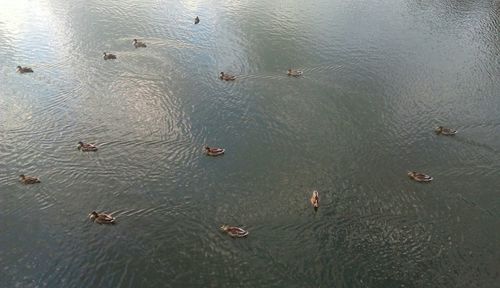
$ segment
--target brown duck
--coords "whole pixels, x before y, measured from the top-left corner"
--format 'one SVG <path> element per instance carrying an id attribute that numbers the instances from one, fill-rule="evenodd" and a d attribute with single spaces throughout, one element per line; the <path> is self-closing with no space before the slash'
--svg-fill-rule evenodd
<path id="1" fill-rule="evenodd" d="M 95 211 L 94 211 L 89 214 L 89 218 L 94 222 L 100 224 L 115 224 L 115 218 L 113 217 L 109 214 L 102 213 L 98 213 Z"/>
<path id="2" fill-rule="evenodd" d="M 236 76 L 231 75 L 223 73 L 225 72 L 220 72 L 220 76 L 218 77 L 222 80 L 229 81 L 234 81 L 236 78 Z"/>
<path id="3" fill-rule="evenodd" d="M 19 181 L 24 184 L 30 184 L 41 183 L 41 182 L 38 177 L 28 176 L 23 175 L 25 174 L 21 174 L 19 177 Z"/>
<path id="4" fill-rule="evenodd" d="M 429 175 L 413 171 L 411 171 L 406 174 L 410 177 L 410 178 L 418 182 L 429 182 L 433 180 L 433 177 L 429 176 Z"/>

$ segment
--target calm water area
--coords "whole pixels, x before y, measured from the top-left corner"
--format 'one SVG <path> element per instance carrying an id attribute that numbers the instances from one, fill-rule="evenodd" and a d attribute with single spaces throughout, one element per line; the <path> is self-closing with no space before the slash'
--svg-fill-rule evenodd
<path id="1" fill-rule="evenodd" d="M 85 0 L 0 0 L 0 287 L 454 287 L 500 287 L 500 0 L 320 0 L 314 1 L 272 0 L 133 0 L 111 1 Z M 114 214 L 117 225 L 97 225 L 86 217 L 93 210 Z M 248 229 L 249 237 L 236 240 L 218 230 L 223 223 Z M 405 175 L 411 169 L 434 176 L 432 183 L 417 183 Z M 224 147 L 227 153 L 220 157 L 204 156 L 203 145 Z M 20 174 L 39 176 L 43 183 L 25 186 L 17 181 Z M 459 130 L 454 138 L 434 134 L 434 128 L 441 125 Z M 84 153 L 76 149 L 78 141 L 96 143 L 100 151 Z M 320 207 L 316 213 L 308 200 L 315 189 L 320 193 Z M 220 71 L 238 76 L 230 83 L 217 79 Z M 303 70 L 303 77 L 287 77 L 288 67 Z M 16 65 L 32 67 L 35 73 L 16 74 Z M 117 54 L 117 60 L 103 60 L 102 52 Z M 135 37 L 148 46 L 137 49 L 131 44 Z"/>

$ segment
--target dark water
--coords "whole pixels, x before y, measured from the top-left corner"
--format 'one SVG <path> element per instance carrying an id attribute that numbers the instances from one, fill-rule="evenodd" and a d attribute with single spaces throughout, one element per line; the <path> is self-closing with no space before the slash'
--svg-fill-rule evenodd
<path id="1" fill-rule="evenodd" d="M 318 1 L 130 1 L 0 0 L 0 287 L 499 287 L 500 275 L 500 2 L 493 0 L 463 1 L 442 0 Z M 113 212 L 119 225 L 101 227 L 85 218 L 91 210 Z M 224 223 L 246 227 L 250 232 L 249 238 L 234 240 L 217 230 Z M 414 183 L 406 175 L 407 170 L 425 171 L 436 179 L 430 184 Z M 216 159 L 203 156 L 201 147 L 206 144 L 226 147 L 227 154 Z M 25 187 L 16 181 L 19 173 L 41 176 L 42 184 Z M 456 137 L 435 136 L 432 129 L 440 124 L 460 130 Z M 80 153 L 75 147 L 79 140 L 98 143 L 98 153 Z M 320 192 L 321 206 L 316 214 L 308 201 L 313 189 Z M 216 78 L 220 70 L 239 75 L 235 82 L 222 82 Z M 284 72 L 290 67 L 304 70 L 303 78 L 288 78 Z M 14 73 L 16 65 L 31 66 L 36 73 L 22 75 Z M 134 49 L 131 42 L 135 37 L 147 43 L 147 49 Z M 118 60 L 103 61 L 102 51 L 116 53 Z M 192 24 L 196 14 L 202 19 L 199 25 Z"/>

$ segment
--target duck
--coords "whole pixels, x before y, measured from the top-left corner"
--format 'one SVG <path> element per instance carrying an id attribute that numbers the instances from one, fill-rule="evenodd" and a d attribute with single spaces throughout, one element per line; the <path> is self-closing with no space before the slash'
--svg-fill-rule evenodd
<path id="1" fill-rule="evenodd" d="M 316 211 L 319 207 L 319 194 L 315 189 L 315 192 L 314 190 L 311 198 L 310 201 Z"/>
<path id="2" fill-rule="evenodd" d="M 303 73 L 302 71 L 294 69 L 288 69 L 287 71 L 287 75 L 290 76 L 298 77 L 302 75 Z"/>
<path id="3" fill-rule="evenodd" d="M 78 144 L 78 150 L 80 150 L 84 152 L 88 152 L 91 151 L 93 152 L 98 150 L 97 146 L 91 143 L 84 143 L 81 141 L 79 141 Z"/>
<path id="4" fill-rule="evenodd" d="M 197 15 L 194 22 L 194 24 L 198 24 L 200 21 L 199 17 Z"/>
<path id="5" fill-rule="evenodd" d="M 133 44 L 135 48 L 143 47 L 144 48 L 148 46 L 145 43 L 141 42 L 140 43 L 137 39 L 133 39 Z"/>
<path id="6" fill-rule="evenodd" d="M 23 175 L 25 174 L 21 174 L 19 177 L 19 181 L 24 184 L 30 184 L 41 183 L 41 182 L 38 177 L 28 176 Z"/>
<path id="7" fill-rule="evenodd" d="M 217 156 L 221 155 L 225 153 L 225 149 L 221 148 L 205 146 L 205 153 L 209 156 Z"/>
<path id="8" fill-rule="evenodd" d="M 34 72 L 31 68 L 27 67 L 25 67 L 17 66 L 16 72 L 23 74 L 24 73 L 30 73 Z"/>
<path id="9" fill-rule="evenodd" d="M 98 213 L 95 211 L 94 211 L 89 214 L 89 218 L 94 222 L 100 224 L 115 224 L 115 218 L 113 217 L 109 214 L 102 213 Z"/>
<path id="10" fill-rule="evenodd" d="M 109 53 L 104 52 L 103 54 L 103 58 L 104 60 L 115 59 L 117 58 L 116 55 Z"/>
<path id="11" fill-rule="evenodd" d="M 219 78 L 222 80 L 228 81 L 232 81 L 236 79 L 236 76 L 231 75 L 227 74 L 223 73 L 225 72 L 220 72 L 220 74 Z"/>
<path id="12" fill-rule="evenodd" d="M 446 128 L 442 126 L 440 126 L 435 129 L 436 134 L 441 134 L 447 136 L 454 136 L 457 132 L 457 131 L 450 128 Z"/>
<path id="13" fill-rule="evenodd" d="M 412 179 L 418 182 L 429 182 L 433 180 L 433 177 L 430 176 L 422 173 L 414 172 L 416 171 L 412 171 L 407 173 L 407 175 Z"/>
<path id="14" fill-rule="evenodd" d="M 226 225 L 222 225 L 220 228 L 221 230 L 225 232 L 230 236 L 234 238 L 242 238 L 248 236 L 249 232 L 239 227 L 237 227 Z"/>

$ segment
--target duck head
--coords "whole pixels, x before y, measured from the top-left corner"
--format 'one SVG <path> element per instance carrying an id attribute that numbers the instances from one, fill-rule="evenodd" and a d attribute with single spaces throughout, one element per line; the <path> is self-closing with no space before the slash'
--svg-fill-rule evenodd
<path id="1" fill-rule="evenodd" d="M 82 141 L 79 141 L 78 144 L 77 148 L 79 151 L 84 144 Z"/>
<path id="2" fill-rule="evenodd" d="M 223 231 L 227 231 L 229 227 L 228 225 L 223 225 L 219 228 Z"/>
<path id="3" fill-rule="evenodd" d="M 137 39 L 133 39 L 133 44 L 137 43 L 139 41 Z"/>
<path id="4" fill-rule="evenodd" d="M 25 179 L 25 175 L 24 174 L 20 174 L 22 175 L 19 175 L 20 180 L 21 179 Z"/>
<path id="5" fill-rule="evenodd" d="M 98 213 L 95 211 L 93 211 L 88 215 L 91 220 L 93 220 L 98 217 Z"/>

